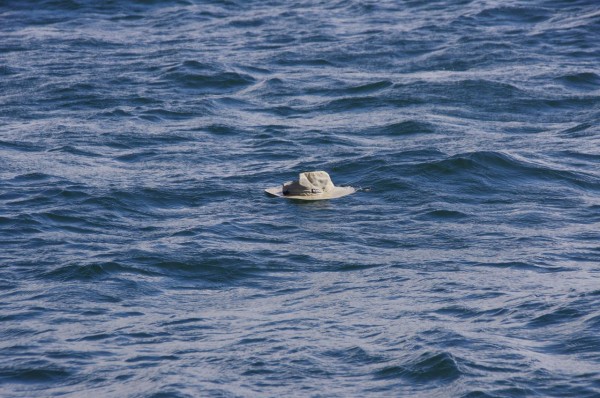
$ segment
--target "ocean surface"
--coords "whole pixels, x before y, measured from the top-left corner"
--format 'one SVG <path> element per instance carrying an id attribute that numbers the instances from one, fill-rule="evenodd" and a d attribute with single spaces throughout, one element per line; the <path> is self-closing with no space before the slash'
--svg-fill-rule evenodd
<path id="1" fill-rule="evenodd" d="M 469 1 L 312 1 L 183 1 L 0 0 L 0 397 L 600 397 L 600 4 L 597 0 Z M 301 202 L 267 196 L 263 191 L 311 170 L 327 170 L 336 185 L 357 187 L 358 193 L 331 201 Z"/>

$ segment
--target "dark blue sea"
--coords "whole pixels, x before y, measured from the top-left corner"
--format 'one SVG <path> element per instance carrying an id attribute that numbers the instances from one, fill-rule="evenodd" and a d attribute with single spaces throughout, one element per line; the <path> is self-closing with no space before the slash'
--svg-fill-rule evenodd
<path id="1" fill-rule="evenodd" d="M 578 397 L 600 397 L 600 3 L 596 0 L 425 1 L 405 0 L 195 1 L 0 0 L 0 397 Z M 264 191 L 312 170 L 327 170 L 336 185 L 357 187 L 358 192 L 339 199 L 306 202 L 267 196 Z"/>

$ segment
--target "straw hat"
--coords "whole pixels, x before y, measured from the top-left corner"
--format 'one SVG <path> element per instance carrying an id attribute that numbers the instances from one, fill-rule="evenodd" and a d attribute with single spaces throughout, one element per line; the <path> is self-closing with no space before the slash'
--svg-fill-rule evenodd
<path id="1" fill-rule="evenodd" d="M 301 173 L 300 172 L 298 181 L 286 182 L 282 186 L 265 189 L 265 192 L 274 196 L 292 199 L 307 200 L 313 200 L 332 199 L 345 196 L 355 192 L 355 188 L 351 187 L 336 187 L 332 182 L 329 174 L 324 171 L 314 171 Z"/>

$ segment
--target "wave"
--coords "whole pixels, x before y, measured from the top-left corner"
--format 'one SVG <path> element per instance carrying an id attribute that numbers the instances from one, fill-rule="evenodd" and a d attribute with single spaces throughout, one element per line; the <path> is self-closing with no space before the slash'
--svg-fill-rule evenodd
<path id="1" fill-rule="evenodd" d="M 194 90 L 196 94 L 216 94 L 236 92 L 255 83 L 256 79 L 248 74 L 224 70 L 219 66 L 211 64 L 206 64 L 195 61 L 186 61 L 176 66 L 168 69 L 161 77 L 161 81 L 164 83 L 174 84 L 181 88 Z"/>
<path id="2" fill-rule="evenodd" d="M 580 90 L 596 90 L 600 89 L 600 76 L 593 72 L 579 72 L 581 73 L 570 74 L 564 75 L 556 79 L 568 87 L 574 88 Z"/>
<path id="3" fill-rule="evenodd" d="M 506 25 L 517 26 L 520 24 L 536 24 L 548 20 L 553 15 L 547 8 L 537 7 L 518 7 L 502 6 L 500 7 L 493 7 L 484 9 L 474 16 L 474 20 L 479 24 L 492 25 Z"/>
<path id="4" fill-rule="evenodd" d="M 47 360 L 38 360 L 36 361 L 22 361 L 18 364 L 9 367 L 5 366 L 0 367 L 0 378 L 9 382 L 28 383 L 48 383 L 60 379 L 66 379 L 71 377 L 75 374 L 74 370 L 68 368 Z"/>
<path id="5" fill-rule="evenodd" d="M 417 382 L 429 382 L 434 381 L 438 382 L 449 383 L 459 378 L 462 374 L 456 357 L 448 352 L 427 352 L 422 354 L 417 358 L 401 365 L 390 365 L 376 371 L 374 375 L 375 379 L 385 379 L 402 378 Z"/>
<path id="6" fill-rule="evenodd" d="M 113 261 L 109 262 L 103 262 L 83 264 L 70 264 L 57 267 L 53 269 L 43 272 L 38 276 L 42 280 L 53 280 L 66 282 L 69 281 L 91 281 L 117 277 L 120 274 L 135 274 L 147 276 L 156 276 L 160 274 L 138 266 L 127 265 Z M 115 297 L 112 301 L 121 301 Z"/>
<path id="7" fill-rule="evenodd" d="M 472 178 L 489 181 L 508 182 L 512 185 L 519 181 L 535 180 L 542 182 L 550 180 L 561 183 L 565 182 L 572 186 L 588 189 L 600 189 L 600 181 L 597 177 L 583 173 L 550 167 L 516 158 L 505 153 L 482 151 L 455 155 L 443 160 L 425 163 L 417 166 L 417 170 L 427 175 L 447 176 L 456 175 L 468 175 Z"/>
<path id="8" fill-rule="evenodd" d="M 385 125 L 375 130 L 377 133 L 393 137 L 397 136 L 401 136 L 417 134 L 431 134 L 436 132 L 435 126 L 429 123 L 421 121 L 411 120 L 405 120 L 407 121 L 397 122 Z"/>

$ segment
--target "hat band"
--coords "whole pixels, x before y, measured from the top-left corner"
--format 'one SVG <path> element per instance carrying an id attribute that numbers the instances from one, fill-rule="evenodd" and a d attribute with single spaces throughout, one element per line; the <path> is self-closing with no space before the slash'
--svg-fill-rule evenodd
<path id="1" fill-rule="evenodd" d="M 320 189 L 316 188 L 308 189 L 300 191 L 294 191 L 287 189 L 284 187 L 282 190 L 283 195 L 288 196 L 292 195 L 297 196 L 309 196 L 317 194 L 321 194 L 324 192 Z"/>

